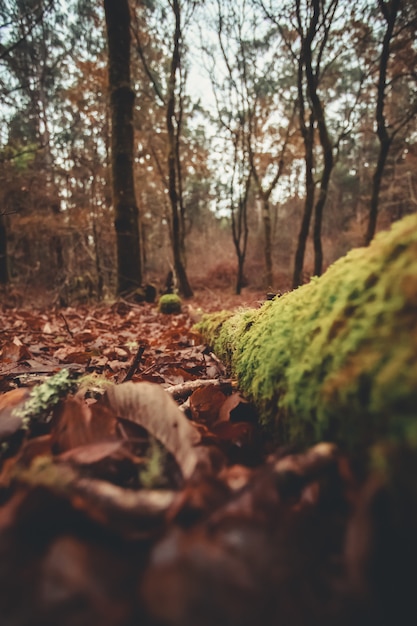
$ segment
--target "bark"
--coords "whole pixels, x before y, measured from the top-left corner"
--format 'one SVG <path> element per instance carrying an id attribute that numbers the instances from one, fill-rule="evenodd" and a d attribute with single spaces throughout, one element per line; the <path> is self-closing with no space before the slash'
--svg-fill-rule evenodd
<path id="1" fill-rule="evenodd" d="M 246 256 L 247 245 L 249 230 L 247 220 L 247 207 L 249 191 L 251 183 L 251 177 L 249 176 L 246 181 L 244 194 L 239 198 L 237 212 L 234 207 L 233 193 L 234 179 L 232 180 L 230 194 L 232 206 L 231 210 L 232 228 L 232 236 L 238 262 L 235 293 L 240 296 L 244 283 L 244 267 Z M 237 153 L 234 158 L 237 159 Z M 235 167 L 237 166 L 237 162 L 235 162 Z"/>
<path id="2" fill-rule="evenodd" d="M 236 283 L 236 294 L 239 296 L 244 285 L 244 266 L 246 255 L 249 230 L 247 220 L 247 209 L 248 201 L 252 180 L 252 169 L 246 178 L 244 191 L 241 194 L 238 201 L 237 214 L 235 209 L 233 197 L 235 182 L 235 173 L 230 183 L 231 212 L 232 226 L 232 236 L 238 263 Z M 239 166 L 238 146 L 236 141 L 234 148 L 234 173 Z"/>
<path id="3" fill-rule="evenodd" d="M 304 140 L 305 146 L 305 171 L 306 193 L 302 220 L 297 242 L 295 257 L 293 279 L 292 287 L 295 288 L 303 284 L 303 274 L 304 260 L 306 247 L 314 205 L 315 185 L 313 175 L 314 160 L 313 151 L 314 131 L 312 117 L 307 134 Z"/>
<path id="4" fill-rule="evenodd" d="M 244 266 L 246 257 L 247 243 L 249 230 L 247 222 L 247 195 L 245 191 L 245 196 L 239 200 L 238 214 L 236 219 L 235 211 L 232 209 L 231 215 L 232 217 L 232 236 L 238 263 L 236 281 L 236 287 L 235 291 L 236 295 L 240 295 L 244 284 Z M 248 188 L 250 184 L 250 179 L 248 182 Z"/>
<path id="5" fill-rule="evenodd" d="M 324 107 L 317 90 L 318 77 L 312 66 L 313 61 L 312 56 L 312 38 L 307 38 L 308 45 L 305 46 L 305 66 L 308 96 L 311 103 L 313 115 L 317 122 L 319 138 L 323 154 L 323 170 L 320 185 L 320 193 L 314 210 L 315 218 L 313 237 L 314 249 L 315 256 L 314 263 L 314 275 L 321 275 L 323 267 L 323 255 L 321 237 L 321 231 L 323 212 L 327 198 L 330 179 L 334 164 L 333 147 L 327 127 Z M 314 13 L 310 27 L 314 34 L 316 31 L 318 18 L 319 18 L 321 7 L 320 0 L 313 0 Z M 327 34 L 329 33 L 331 22 L 331 18 L 326 28 Z M 336 0 L 334 6 L 338 5 Z"/>
<path id="6" fill-rule="evenodd" d="M 238 266 L 236 284 L 236 295 L 240 295 L 243 287 L 244 285 L 244 262 L 245 258 L 243 254 L 238 254 Z"/>
<path id="7" fill-rule="evenodd" d="M 314 205 L 314 229 L 313 235 L 314 253 L 314 275 L 321 275 L 323 266 L 323 256 L 321 235 L 323 212 L 327 198 L 331 174 L 334 164 L 333 147 L 327 127 L 325 116 L 325 110 L 317 89 L 320 72 L 320 59 L 327 41 L 338 0 L 334 0 L 329 8 L 325 30 L 320 46 L 316 67 L 313 70 L 313 42 L 316 35 L 321 11 L 324 10 L 320 0 L 312 0 L 312 6 L 313 12 L 307 29 L 304 34 L 299 2 L 297 2 L 297 17 L 299 33 L 302 40 L 302 48 L 298 64 L 298 92 L 300 103 L 300 125 L 305 147 L 306 179 L 306 196 L 303 219 L 297 248 L 293 281 L 293 287 L 299 286 L 302 282 L 302 272 L 306 242 Z M 316 121 L 321 146 L 323 154 L 323 170 L 320 185 L 320 192 L 315 207 L 314 203 L 314 181 L 313 177 L 314 159 L 314 134 L 313 121 Z M 305 103 L 307 98 L 310 105 L 310 123 L 308 127 L 305 121 Z M 304 94 L 303 83 L 304 69 L 306 81 L 306 97 Z"/>
<path id="8" fill-rule="evenodd" d="M 110 100 L 112 127 L 111 155 L 112 175 L 112 191 L 115 214 L 115 222 L 117 253 L 117 293 L 121 294 L 132 290 L 142 283 L 142 270 L 139 229 L 139 214 L 135 196 L 133 146 L 134 139 L 133 122 L 133 111 L 135 95 L 131 86 L 130 67 L 130 16 L 128 0 L 104 0 L 108 43 L 108 59 Z"/>
<path id="9" fill-rule="evenodd" d="M 272 290 L 273 286 L 272 252 L 271 220 L 269 200 L 265 195 L 262 199 L 263 206 L 262 207 L 263 222 L 264 228 L 264 245 L 265 273 L 265 285 L 268 290 Z"/>
<path id="10" fill-rule="evenodd" d="M 313 273 L 317 276 L 321 276 L 323 269 L 323 253 L 321 236 L 322 228 L 322 221 L 324 208 L 327 198 L 331 172 L 333 168 L 332 164 L 326 166 L 326 162 L 325 165 L 320 186 L 320 192 L 318 200 L 315 206 L 314 213 L 313 243 L 314 249 L 314 268 Z M 333 155 L 331 155 L 331 161 L 333 161 Z"/>
<path id="11" fill-rule="evenodd" d="M 372 180 L 372 187 L 370 207 L 367 229 L 365 237 L 365 245 L 369 245 L 375 235 L 377 224 L 379 205 L 379 199 L 385 166 L 387 159 L 391 143 L 389 139 L 381 142 L 376 166 Z"/>
<path id="12" fill-rule="evenodd" d="M 384 110 L 385 103 L 388 64 L 390 56 L 390 46 L 398 12 L 400 5 L 400 0 L 393 0 L 386 5 L 382 0 L 377 0 L 386 22 L 386 29 L 383 40 L 381 54 L 379 64 L 379 70 L 377 90 L 376 120 L 377 124 L 377 135 L 380 143 L 380 147 L 375 171 L 373 176 L 370 209 L 368 221 L 367 230 L 365 237 L 365 244 L 369 245 L 375 234 L 377 223 L 380 191 L 386 162 L 393 137 L 389 135 L 387 128 Z"/>
<path id="13" fill-rule="evenodd" d="M 179 191 L 181 187 L 180 172 L 178 154 L 178 144 L 179 138 L 176 132 L 176 120 L 175 116 L 176 102 L 175 92 L 177 76 L 180 66 L 181 14 L 178 0 L 174 0 L 172 5 L 175 17 L 174 43 L 171 61 L 166 114 L 166 120 L 168 136 L 168 193 L 171 205 L 172 219 L 172 240 L 174 267 L 180 292 L 185 297 L 192 297 L 193 292 L 187 277 L 185 265 L 183 239 L 183 220 L 181 212 L 181 200 Z"/>
<path id="14" fill-rule="evenodd" d="M 308 124 L 306 123 L 305 112 L 305 100 L 303 88 L 303 72 L 304 60 L 302 54 L 298 60 L 297 82 L 298 92 L 299 118 L 300 128 L 303 139 L 304 147 L 305 175 L 306 193 L 302 220 L 297 242 L 295 257 L 293 279 L 292 285 L 294 289 L 303 284 L 303 272 L 305 252 L 313 209 L 314 204 L 315 186 L 313 174 L 314 162 L 314 118 L 311 113 Z"/>

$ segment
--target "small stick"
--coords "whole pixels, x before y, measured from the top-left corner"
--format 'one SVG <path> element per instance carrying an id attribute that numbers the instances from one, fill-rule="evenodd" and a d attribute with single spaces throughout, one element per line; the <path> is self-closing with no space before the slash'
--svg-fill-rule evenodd
<path id="1" fill-rule="evenodd" d="M 60 313 L 60 317 L 63 319 L 65 326 L 66 329 L 68 333 L 73 340 L 74 336 L 74 335 L 70 328 L 68 323 L 65 317 L 62 313 Z"/>
<path id="2" fill-rule="evenodd" d="M 175 385 L 170 386 L 165 388 L 165 390 L 172 395 L 174 399 L 179 399 L 186 398 L 189 396 L 198 388 L 206 386 L 215 386 L 229 388 L 233 386 L 233 381 L 230 379 L 223 380 L 215 379 L 199 379 L 195 380 L 189 381 Z"/>
<path id="3" fill-rule="evenodd" d="M 133 375 L 135 374 L 144 353 L 146 349 L 146 344 L 141 343 L 138 348 L 137 352 L 122 382 L 126 382 L 132 379 Z"/>

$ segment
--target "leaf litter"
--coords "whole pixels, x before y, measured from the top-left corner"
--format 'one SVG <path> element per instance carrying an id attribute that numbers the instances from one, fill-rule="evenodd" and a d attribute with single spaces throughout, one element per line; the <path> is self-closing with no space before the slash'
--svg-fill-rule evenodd
<path id="1" fill-rule="evenodd" d="M 324 442 L 307 451 L 284 449 L 272 444 L 258 428 L 255 408 L 241 395 L 220 362 L 193 332 L 194 312 L 187 306 L 182 314 L 168 317 L 149 304 L 137 305 L 121 300 L 113 305 L 44 311 L 1 310 L 2 336 L 0 359 L 0 623 L 9 626 L 136 626 L 284 625 L 288 626 L 414 623 L 408 619 L 417 613 L 406 592 L 415 577 L 404 571 L 401 559 L 406 544 L 410 563 L 415 563 L 415 525 L 391 516 L 388 525 L 374 513 L 396 497 L 381 477 L 367 476 L 336 446 Z"/>

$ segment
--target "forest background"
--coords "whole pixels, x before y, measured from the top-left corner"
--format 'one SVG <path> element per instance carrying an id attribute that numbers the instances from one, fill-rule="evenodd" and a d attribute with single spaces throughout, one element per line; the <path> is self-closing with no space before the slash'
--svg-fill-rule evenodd
<path id="1" fill-rule="evenodd" d="M 25 294 L 47 292 L 61 305 L 127 291 L 139 284 L 152 283 L 163 291 L 167 273 L 172 270 L 181 294 L 188 296 L 201 287 L 233 288 L 238 294 L 244 286 L 274 291 L 299 286 L 354 246 L 368 244 L 377 230 L 417 209 L 417 5 L 407 0 L 218 0 L 68 0 L 0 0 L 0 282 Z"/>

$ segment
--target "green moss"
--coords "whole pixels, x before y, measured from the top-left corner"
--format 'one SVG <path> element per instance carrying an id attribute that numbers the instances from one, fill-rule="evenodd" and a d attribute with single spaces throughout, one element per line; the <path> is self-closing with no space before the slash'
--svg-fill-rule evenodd
<path id="1" fill-rule="evenodd" d="M 179 296 L 175 294 L 163 294 L 159 299 L 158 308 L 161 313 L 168 314 L 176 314 L 181 313 L 181 300 Z"/>
<path id="2" fill-rule="evenodd" d="M 139 476 L 142 486 L 148 489 L 154 489 L 159 487 L 166 486 L 166 479 L 164 476 L 164 469 L 167 455 L 165 450 L 162 445 L 155 438 L 151 437 L 150 444 L 147 454 L 147 462 L 145 468 L 140 471 Z"/>
<path id="3" fill-rule="evenodd" d="M 67 394 L 76 389 L 78 385 L 76 380 L 77 376 L 73 374 L 67 369 L 63 369 L 49 378 L 42 383 L 31 390 L 29 397 L 26 401 L 23 406 L 13 411 L 14 415 L 22 418 L 22 426 L 27 429 L 33 421 L 44 419 L 55 405 Z"/>
<path id="4" fill-rule="evenodd" d="M 238 378 L 239 386 L 259 407 L 262 422 L 284 440 L 310 443 L 324 439 L 339 441 L 351 447 L 360 443 L 368 444 L 380 437 L 417 442 L 417 214 L 395 223 L 391 230 L 378 235 L 370 247 L 355 249 L 331 266 L 321 278 L 315 278 L 307 285 L 263 305 L 260 309 L 228 314 L 224 312 L 203 318 L 197 328 Z"/>

